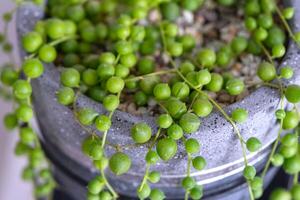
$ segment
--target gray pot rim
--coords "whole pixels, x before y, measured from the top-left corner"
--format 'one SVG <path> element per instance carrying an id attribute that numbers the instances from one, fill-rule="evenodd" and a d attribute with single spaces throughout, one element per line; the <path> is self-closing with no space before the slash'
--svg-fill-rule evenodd
<path id="1" fill-rule="evenodd" d="M 81 152 L 81 142 L 87 135 L 77 122 L 74 120 L 73 115 L 69 109 L 56 103 L 55 92 L 59 87 L 59 71 L 52 63 L 45 66 L 45 72 L 43 76 L 33 81 L 33 86 L 34 104 L 39 123 L 45 142 L 62 154 L 58 156 L 60 161 L 68 161 L 64 165 L 69 170 L 80 177 L 84 180 L 88 180 L 97 173 L 90 162 Z M 243 161 L 239 142 L 233 131 L 231 126 L 218 112 L 214 111 L 210 116 L 202 120 L 202 124 L 199 131 L 190 136 L 198 139 L 202 144 L 200 155 L 206 158 L 208 165 L 206 169 L 200 172 L 193 171 L 192 174 L 200 184 L 211 185 L 220 180 L 225 179 L 238 174 L 243 170 Z M 247 122 L 238 126 L 244 138 L 257 137 L 263 142 L 263 148 L 259 151 L 251 154 L 248 152 L 247 156 L 251 164 L 255 164 L 263 160 L 267 155 L 270 146 L 277 136 L 277 127 L 275 123 L 274 111 L 278 108 L 279 100 L 279 96 L 278 92 L 269 88 L 263 87 L 258 89 L 242 100 L 226 107 L 225 111 L 229 113 L 236 108 L 240 107 L 245 108 L 249 111 L 249 118 Z M 149 116 L 138 117 L 121 111 L 116 111 L 114 116 L 112 129 L 108 135 L 108 141 L 121 145 L 133 143 L 129 135 L 130 125 L 142 121 L 148 122 L 152 128 L 154 133 L 157 128 L 154 118 Z M 120 177 L 116 177 L 107 170 L 108 178 L 117 184 L 117 191 L 124 194 L 130 194 L 132 190 L 125 191 L 130 187 L 136 187 L 144 172 L 144 168 L 139 167 L 144 165 L 144 156 L 146 152 L 146 148 L 140 147 L 133 149 L 125 149 L 124 151 L 132 157 L 133 164 L 131 169 L 128 174 Z M 156 186 L 164 188 L 168 187 L 176 189 L 180 179 L 184 176 L 186 165 L 186 159 L 183 153 L 183 145 L 179 144 L 179 152 L 174 159 L 167 163 L 162 163 L 152 168 L 162 172 L 162 181 Z M 17 18 L 17 29 L 20 37 L 32 29 L 34 23 L 43 17 L 43 10 L 31 4 L 25 4 L 18 9 Z M 284 84 L 300 83 L 300 70 L 297 66 L 300 58 L 298 47 L 292 41 L 288 45 L 288 50 L 286 55 L 279 67 L 289 65 L 294 68 L 294 77 Z M 106 113 L 103 107 L 98 103 L 83 95 L 79 95 L 77 103 L 78 107 L 88 107 L 93 108 L 100 113 Z M 295 11 L 295 16 L 291 23 L 294 31 L 300 31 L 300 12 Z M 291 5 L 298 9 L 300 8 L 300 2 L 296 0 L 290 0 Z M 109 146 L 106 150 L 108 154 L 112 154 L 115 150 Z M 98 131 L 97 135 L 102 135 Z M 24 56 L 24 52 L 20 52 Z"/>

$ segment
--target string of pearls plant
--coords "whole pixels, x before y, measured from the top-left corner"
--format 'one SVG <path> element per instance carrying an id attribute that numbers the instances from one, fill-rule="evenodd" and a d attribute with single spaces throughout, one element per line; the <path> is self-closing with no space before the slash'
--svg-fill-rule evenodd
<path id="1" fill-rule="evenodd" d="M 116 148 L 116 153 L 109 158 L 105 152 L 112 116 L 126 96 L 134 93 L 133 100 L 137 106 L 147 106 L 149 99 L 155 99 L 158 106 L 157 117 L 157 130 L 152 130 L 149 125 L 143 122 L 134 125 L 131 130 L 132 142 L 141 145 L 147 145 L 148 151 L 145 156 L 145 174 L 136 192 L 140 199 L 162 200 L 166 197 L 159 188 L 151 188 L 149 183 L 155 184 L 160 181 L 160 172 L 150 168 L 160 160 L 167 162 L 175 156 L 179 140 L 184 144 L 187 157 L 187 170 L 181 186 L 185 189 L 185 199 L 202 199 L 203 189 L 191 175 L 191 170 L 203 170 L 206 165 L 205 155 L 198 156 L 201 141 L 191 137 L 200 127 L 200 119 L 208 116 L 214 108 L 231 124 L 240 143 L 245 164 L 243 173 L 249 189 L 249 199 L 253 200 L 261 197 L 263 193 L 263 182 L 270 165 L 281 166 L 286 172 L 295 177 L 292 188 L 275 190 L 270 197 L 271 200 L 300 200 L 300 186 L 298 182 L 298 174 L 300 170 L 300 156 L 298 152 L 298 140 L 300 115 L 295 104 L 300 103 L 300 85 L 283 85 L 283 79 L 293 78 L 293 69 L 289 66 L 283 66 L 278 73 L 274 65 L 285 55 L 286 34 L 296 43 L 300 44 L 300 33 L 293 33 L 287 21 L 293 18 L 295 10 L 291 7 L 282 8 L 276 0 L 246 0 L 241 4 L 235 0 L 216 0 L 221 7 L 242 7 L 245 28 L 249 31 L 249 37 L 237 36 L 229 43 L 225 43 L 217 50 L 204 46 L 198 47 L 197 42 L 192 35 L 180 33 L 176 21 L 182 10 L 197 12 L 205 4 L 205 0 L 182 0 L 178 1 L 160 0 L 48 0 L 46 8 L 47 17 L 35 25 L 34 29 L 22 38 L 22 47 L 28 54 L 20 69 L 13 63 L 6 64 L 1 70 L 1 80 L 0 95 L 13 101 L 14 110 L 5 116 L 4 121 L 6 128 L 10 130 L 18 128 L 20 133 L 20 140 L 16 147 L 16 154 L 28 156 L 28 165 L 23 172 L 23 179 L 33 180 L 36 185 L 35 192 L 37 197 L 50 195 L 55 186 L 55 182 L 37 136 L 32 127 L 33 108 L 31 103 L 32 91 L 30 81 L 41 76 L 44 70 L 43 63 L 56 63 L 64 68 L 61 73 L 61 87 L 57 93 L 57 101 L 61 104 L 69 107 L 73 112 L 76 119 L 89 135 L 82 143 L 82 152 L 88 156 L 99 171 L 99 175 L 90 181 L 87 187 L 87 200 L 104 200 L 117 199 L 118 195 L 108 181 L 105 172 L 108 167 L 117 177 L 124 174 L 131 168 L 131 158 L 123 152 L 121 148 Z M 258 66 L 257 75 L 261 80 L 255 87 L 266 86 L 277 89 L 281 96 L 279 109 L 274 113 L 280 126 L 280 130 L 262 174 L 257 174 L 254 166 L 250 165 L 247 159 L 247 151 L 254 152 L 260 149 L 262 143 L 255 137 L 244 139 L 237 125 L 246 121 L 249 113 L 243 108 L 237 108 L 231 113 L 226 113 L 221 106 L 209 93 L 217 93 L 223 90 L 233 97 L 241 94 L 246 86 L 242 80 L 217 69 L 224 69 L 243 54 L 253 54 L 266 59 Z M 79 93 L 84 93 L 96 101 L 101 102 L 108 114 L 100 114 L 90 108 L 76 108 L 76 100 Z M 0 45 L 13 61 L 12 46 L 8 40 L 8 27 L 15 10 L 3 14 L 4 28 L 0 35 Z M 160 16 L 154 22 L 148 19 L 150 12 L 157 12 Z M 285 110 L 284 103 L 285 99 L 294 107 L 290 110 Z M 164 59 L 167 69 L 156 70 Z M 98 131 L 93 133 L 89 128 L 93 124 Z M 289 134 L 282 136 L 283 130 L 290 130 Z M 19 0 L 17 6 L 26 2 Z M 33 1 L 39 5 L 44 2 Z"/>

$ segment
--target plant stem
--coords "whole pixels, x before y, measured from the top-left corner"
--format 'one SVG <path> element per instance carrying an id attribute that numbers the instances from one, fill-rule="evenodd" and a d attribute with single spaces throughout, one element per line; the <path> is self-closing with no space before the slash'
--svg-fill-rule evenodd
<path id="1" fill-rule="evenodd" d="M 80 126 L 82 128 L 88 133 L 89 133 L 93 136 L 95 135 L 92 130 L 89 129 L 85 126 L 80 123 L 77 117 L 78 107 L 77 109 L 76 103 L 80 93 L 79 89 L 78 91 L 76 91 L 74 99 L 72 106 L 73 109 L 72 110 L 74 116 L 75 116 L 74 118 L 75 120 Z"/>
<path id="2" fill-rule="evenodd" d="M 139 188 L 138 187 L 138 191 L 141 191 L 146 183 L 147 181 L 150 168 L 150 164 L 147 164 L 146 167 L 145 173 L 143 179 Z M 154 146 L 160 134 L 161 130 L 161 128 L 159 128 L 156 134 L 154 139 L 149 148 L 150 151 Z"/>
<path id="3" fill-rule="evenodd" d="M 33 173 L 33 181 L 34 187 L 36 187 L 40 185 L 43 181 L 45 181 L 43 177 L 40 176 L 39 171 L 43 169 L 43 167 L 47 168 L 48 170 L 50 167 L 50 163 L 44 153 L 42 155 L 42 159 L 44 163 L 40 165 L 36 166 L 36 168 Z M 38 136 L 36 132 L 35 132 L 36 134 L 32 143 L 31 145 L 30 143 L 30 147 L 33 151 L 34 149 L 41 150 L 42 150 L 41 144 Z M 20 131 L 22 127 L 23 129 L 23 125 L 26 127 L 31 128 L 33 131 L 32 120 L 30 120 L 22 125 L 23 124 L 17 124 Z M 51 189 L 50 193 L 52 193 L 57 184 L 56 183 L 54 179 L 52 174 L 51 173 L 48 181 L 53 181 L 53 187 L 51 187 Z M 28 106 L 32 108 L 33 107 L 31 99 L 31 96 L 26 99 L 27 105 Z M 32 79 L 28 78 L 26 80 L 29 84 L 31 80 Z M 14 103 L 18 103 L 17 100 L 14 100 Z M 41 196 L 45 197 L 46 193 Z M 46 167 L 44 165 L 45 163 Z M 48 193 L 47 196 L 49 195 Z"/>
<path id="4" fill-rule="evenodd" d="M 244 145 L 243 146 L 244 141 L 241 136 L 240 132 L 235 123 L 231 118 L 221 107 L 217 102 L 204 92 L 195 87 L 192 83 L 187 80 L 184 76 L 177 68 L 175 63 L 171 57 L 170 56 L 170 61 L 172 65 L 176 70 L 177 74 L 191 87 L 200 94 L 203 95 L 208 98 L 208 100 L 212 102 L 214 106 L 218 109 L 225 118 L 230 122 L 234 129 L 237 134 L 242 146 L 243 151 L 243 155 L 245 164 L 247 164 L 246 153 L 246 151 Z"/>
<path id="5" fill-rule="evenodd" d="M 280 89 L 279 83 L 278 85 L 272 83 L 266 82 L 257 82 L 255 83 L 249 83 L 247 86 L 247 88 L 255 87 L 260 86 L 266 86 L 277 89 Z"/>
<path id="6" fill-rule="evenodd" d="M 166 54 L 167 53 L 167 49 L 166 40 L 163 28 L 162 23 L 161 23 L 159 27 L 160 27 L 161 39 L 162 37 L 163 50 Z"/>
<path id="7" fill-rule="evenodd" d="M 264 169 L 262 173 L 262 178 L 264 178 L 266 174 L 271 163 L 271 160 L 274 155 L 279 143 L 281 137 L 280 137 L 283 130 L 283 119 L 281 119 L 280 122 L 280 126 L 277 137 L 274 143 L 272 148 L 271 153 L 268 159 Z M 284 107 L 283 102 L 284 98 L 283 94 L 281 97 L 280 104 L 280 109 L 283 109 Z"/>
<path id="8" fill-rule="evenodd" d="M 139 186 L 139 191 L 141 191 L 146 183 L 147 181 L 148 176 L 150 168 L 150 166 L 151 165 L 147 164 L 146 169 L 143 180 L 142 181 L 140 188 Z M 153 147 L 154 147 L 155 143 L 158 138 L 160 134 L 161 128 L 159 128 L 156 133 L 154 139 L 151 144 L 149 148 L 150 151 Z"/>
<path id="9" fill-rule="evenodd" d="M 289 35 L 299 47 L 299 44 L 295 37 L 295 36 L 292 31 L 287 21 L 284 17 L 281 11 L 277 5 L 278 4 L 275 4 L 276 12 L 279 16 L 281 20 Z"/>
<path id="10" fill-rule="evenodd" d="M 249 165 L 248 164 L 247 158 L 246 155 L 246 151 L 244 143 L 245 143 L 237 126 L 233 120 L 231 118 L 221 107 L 217 102 L 204 92 L 199 89 L 200 88 L 195 87 L 192 83 L 188 81 L 185 77 L 178 69 L 176 65 L 176 64 L 172 58 L 168 53 L 166 50 L 166 48 L 163 49 L 165 49 L 165 53 L 169 56 L 171 65 L 172 65 L 174 69 L 176 69 L 177 74 L 192 88 L 200 94 L 206 96 L 211 103 L 218 109 L 225 118 L 233 127 L 240 141 L 245 166 Z M 164 47 L 166 47 L 166 41 L 164 33 L 162 27 L 162 25 L 160 25 L 160 27 L 161 35 Z M 252 200 L 254 200 L 254 197 L 249 182 L 246 183 L 248 183 L 250 198 Z"/>
<path id="11" fill-rule="evenodd" d="M 192 159 L 190 154 L 188 152 L 187 154 L 188 158 L 187 169 L 187 177 L 189 177 L 190 176 L 191 166 Z M 186 190 L 185 195 L 185 200 L 188 200 L 189 196 L 189 190 Z"/>
<path id="12" fill-rule="evenodd" d="M 274 64 L 274 63 L 273 59 L 271 55 L 265 46 L 260 42 L 258 42 L 259 46 L 263 49 L 263 51 L 268 59 L 270 63 Z"/>
<path id="13" fill-rule="evenodd" d="M 189 191 L 186 191 L 185 194 L 184 200 L 188 200 L 189 196 Z"/>
<path id="14" fill-rule="evenodd" d="M 200 94 L 205 96 L 221 113 L 226 119 L 226 120 L 230 122 L 234 129 L 242 145 L 244 161 L 247 165 L 246 152 L 245 148 L 243 144 L 244 143 L 245 143 L 237 126 L 233 120 L 231 118 L 221 107 L 217 102 L 204 92 L 193 86 L 193 84 L 188 81 L 178 69 L 177 71 L 178 75 L 191 87 Z M 173 65 L 175 64 L 173 61 Z"/>
<path id="15" fill-rule="evenodd" d="M 191 111 L 194 103 L 198 97 L 199 95 L 199 93 L 197 93 L 194 97 L 188 109 L 188 111 Z"/>
<path id="16" fill-rule="evenodd" d="M 144 75 L 131 78 L 125 79 L 125 82 L 135 81 L 142 80 L 148 77 L 157 75 L 161 75 L 165 74 L 174 73 L 177 71 L 173 69 L 168 69 L 170 70 L 163 70 L 151 73 Z"/>
<path id="17" fill-rule="evenodd" d="M 262 84 L 262 85 L 267 86 L 278 89 L 280 89 L 280 85 L 273 84 L 271 83 L 265 82 L 263 83 Z"/>
<path id="18" fill-rule="evenodd" d="M 299 177 L 299 173 L 296 173 L 294 176 L 293 180 L 293 184 L 296 185 L 298 182 Z"/>
<path id="19" fill-rule="evenodd" d="M 72 36 L 65 36 L 59 39 L 55 40 L 48 44 L 51 46 L 55 46 L 61 43 L 71 39 L 74 39 L 78 36 L 74 35 L 70 35 Z"/>
<path id="20" fill-rule="evenodd" d="M 270 166 L 272 157 L 273 157 L 278 146 L 281 134 L 283 130 L 282 125 L 283 127 L 283 119 L 281 119 L 280 122 L 280 129 L 279 129 L 277 137 L 275 142 L 272 148 L 271 153 L 268 159 L 264 169 L 261 176 L 264 178 Z M 280 77 L 279 78 L 277 74 L 276 77 L 276 78 L 279 84 L 277 85 L 279 85 L 278 89 L 280 90 L 280 94 L 281 98 L 280 103 L 280 109 L 283 109 L 283 100 L 284 96 L 283 91 L 283 86 Z M 271 63 L 274 64 L 273 58 L 271 57 L 269 52 L 266 48 L 262 43 L 259 43 L 263 50 L 266 55 Z M 273 88 L 273 84 L 269 83 L 263 83 L 268 86 L 272 86 Z M 279 11 L 280 11 L 277 6 L 276 5 L 276 10 Z"/>
<path id="21" fill-rule="evenodd" d="M 5 100 L 13 100 L 13 96 L 11 92 L 10 92 L 4 87 L 0 85 L 0 97 L 4 99 Z"/>
<path id="22" fill-rule="evenodd" d="M 191 156 L 192 155 L 188 154 L 188 163 L 187 172 L 187 176 L 190 176 L 191 168 L 191 163 L 192 161 Z"/>
<path id="23" fill-rule="evenodd" d="M 100 170 L 100 173 L 103 178 L 104 181 L 107 188 L 111 193 L 113 196 L 115 200 L 116 198 L 117 200 L 118 196 L 117 194 L 109 183 L 106 177 L 104 170 Z M 97 135 L 86 127 L 87 126 L 84 126 L 78 121 L 76 117 L 75 118 L 75 119 L 82 128 L 88 133 L 90 133 L 91 136 L 92 134 L 92 138 L 96 137 L 99 138 L 99 136 Z M 77 91 L 74 99 L 73 106 L 74 111 L 73 112 L 74 116 L 76 116 L 77 109 L 76 105 L 77 99 L 80 93 L 81 92 Z M 101 147 L 103 150 L 106 143 L 105 140 L 106 140 L 107 130 L 104 134 L 105 139 L 102 139 L 102 145 Z M 109 116 L 112 117 L 113 113 L 112 111 Z"/>
<path id="24" fill-rule="evenodd" d="M 118 194 L 115 192 L 113 188 L 108 181 L 105 174 L 104 170 L 99 171 L 101 172 L 101 175 L 104 181 L 107 188 L 113 196 L 114 199 L 117 199 L 118 198 Z"/>
<path id="25" fill-rule="evenodd" d="M 3 34 L 4 36 L 4 42 L 9 43 L 10 43 L 9 38 L 9 27 L 11 24 L 11 20 L 7 21 L 8 20 L 4 20 Z M 15 61 L 16 61 L 13 51 L 9 51 L 11 52 L 6 52 L 6 53 L 9 58 L 12 65 L 14 69 L 16 69 L 16 65 Z M 14 14 L 17 8 L 18 7 L 14 7 L 10 12 L 7 13 L 10 13 L 13 18 L 13 16 Z"/>
<path id="26" fill-rule="evenodd" d="M 168 112 L 167 108 L 162 104 L 163 103 L 158 102 L 157 103 L 167 114 Z"/>
<path id="27" fill-rule="evenodd" d="M 293 185 L 294 185 L 298 184 L 299 174 L 299 172 L 297 172 L 294 176 L 293 181 Z M 299 139 L 299 128 L 296 128 L 295 133 L 296 134 L 298 139 Z M 297 106 L 295 104 L 294 107 L 299 117 L 300 112 L 299 114 L 299 111 L 297 110 Z M 299 145 L 298 143 L 297 145 Z"/>
<path id="28" fill-rule="evenodd" d="M 160 135 L 161 129 L 160 127 L 155 135 L 155 137 L 151 145 L 150 145 L 149 149 L 152 149 L 154 146 L 156 142 Z"/>
<path id="29" fill-rule="evenodd" d="M 139 191 L 141 191 L 146 183 L 147 181 L 150 168 L 150 166 L 151 165 L 147 164 L 144 176 L 141 184 L 139 188 Z"/>
<path id="30" fill-rule="evenodd" d="M 261 47 L 262 47 L 264 52 L 268 58 L 270 62 L 274 65 L 274 61 L 272 57 L 271 57 L 269 52 L 265 46 L 261 43 L 259 43 Z M 280 78 L 277 74 L 276 76 L 276 80 L 278 81 L 279 85 L 279 86 L 281 97 L 283 96 L 283 86 Z M 269 86 L 271 86 L 274 84 L 268 83 Z M 266 85 L 268 84 L 266 83 L 265 83 Z"/>
<path id="31" fill-rule="evenodd" d="M 59 44 L 68 40 L 74 39 L 78 36 L 74 35 L 70 35 L 72 36 L 65 36 L 59 39 L 55 40 L 48 44 L 51 46 L 55 46 Z M 37 54 L 38 53 L 33 53 L 25 57 L 25 60 L 31 59 L 35 57 Z"/>
<path id="32" fill-rule="evenodd" d="M 107 133 L 108 135 L 108 130 L 103 133 L 102 143 L 101 147 L 104 149 L 106 143 Z M 113 115 L 115 111 L 115 110 L 111 112 L 110 111 L 109 118 L 111 120 Z M 117 95 L 118 98 L 120 98 L 121 93 L 120 91 Z"/>
<path id="33" fill-rule="evenodd" d="M 264 178 L 268 170 L 271 163 L 271 160 L 274 155 L 276 150 L 279 143 L 280 138 L 282 131 L 283 120 L 281 118 L 280 123 L 280 128 L 278 132 L 277 138 L 272 148 L 271 153 L 268 159 L 264 169 L 261 176 L 264 180 Z"/>
<path id="34" fill-rule="evenodd" d="M 300 118 L 300 113 L 298 109 L 296 104 L 294 104 L 294 108 L 297 113 L 299 118 Z M 298 131 L 297 130 L 297 132 L 298 132 Z"/>
<path id="35" fill-rule="evenodd" d="M 250 197 L 251 200 L 254 200 L 255 199 L 253 194 L 251 186 L 249 181 L 247 180 L 248 189 Z"/>
<path id="36" fill-rule="evenodd" d="M 141 184 L 139 188 L 139 191 L 141 191 L 146 183 L 148 176 L 150 168 L 150 164 L 147 164 L 146 167 L 145 173 Z M 161 129 L 160 127 L 155 135 L 155 137 L 149 148 L 150 151 L 154 146 L 160 134 L 161 130 Z"/>
<path id="37" fill-rule="evenodd" d="M 121 56 L 122 55 L 118 54 L 114 63 L 116 65 L 119 61 Z"/>

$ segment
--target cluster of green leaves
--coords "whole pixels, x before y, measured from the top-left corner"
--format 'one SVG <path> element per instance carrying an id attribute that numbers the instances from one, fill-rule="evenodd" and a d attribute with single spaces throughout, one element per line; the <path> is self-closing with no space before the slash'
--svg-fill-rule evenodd
<path id="1" fill-rule="evenodd" d="M 158 6 L 160 1 L 150 3 L 134 1 L 121 5 L 125 7 L 135 5 L 117 19 L 111 24 L 104 20 L 99 23 L 100 19 L 116 10 L 116 2 L 106 1 L 99 3 L 95 1 L 90 1 L 85 3 L 75 2 L 71 3 L 50 1 L 49 11 L 53 17 L 73 21 L 77 26 L 78 38 L 69 40 L 60 45 L 63 56 L 63 65 L 67 68 L 62 71 L 61 78 L 62 87 L 58 92 L 58 100 L 61 104 L 71 106 L 76 100 L 76 91 L 85 93 L 95 100 L 102 102 L 105 109 L 110 112 L 109 116 L 99 114 L 91 108 L 82 108 L 78 110 L 73 107 L 79 122 L 84 126 L 93 125 L 103 134 L 101 138 L 93 134 L 84 141 L 83 146 L 84 152 L 93 160 L 96 167 L 102 172 L 100 177 L 92 180 L 88 188 L 88 199 L 99 198 L 103 192 L 110 193 L 115 199 L 116 195 L 105 179 L 104 171 L 107 166 L 117 175 L 122 175 L 129 170 L 132 161 L 124 152 L 116 152 L 110 159 L 106 158 L 104 150 L 106 137 L 111 126 L 111 119 L 120 102 L 120 93 L 126 88 L 131 91 L 139 90 L 134 97 L 136 103 L 140 106 L 146 105 L 150 94 L 154 96 L 157 101 L 163 101 L 169 99 L 172 93 L 182 99 L 188 97 L 190 91 L 188 85 L 182 82 L 175 84 L 171 90 L 168 84 L 160 82 L 154 71 L 156 64 L 151 56 L 156 51 L 156 47 L 159 43 L 160 33 L 157 26 L 143 27 L 134 23 L 144 18 L 149 10 Z M 181 117 L 186 111 L 178 112 L 185 103 L 173 98 L 170 108 L 171 114 L 162 114 L 157 121 L 160 128 L 155 140 L 159 138 L 160 129 L 166 129 L 172 138 L 161 139 L 157 143 L 155 152 L 150 147 L 145 159 L 148 166 L 155 164 L 160 158 L 166 161 L 172 158 L 177 151 L 177 144 L 175 140 L 181 139 L 184 131 L 191 133 L 198 129 L 200 122 L 195 114 L 187 113 Z M 147 181 L 154 183 L 159 181 L 159 172 L 147 170 L 143 182 L 137 191 L 139 197 L 143 199 L 149 196 L 151 199 L 164 198 L 163 192 L 158 189 L 150 189 Z M 151 139 L 152 131 L 150 127 L 144 123 L 134 125 L 131 132 L 134 143 L 146 143 Z M 179 39 L 185 41 L 184 48 L 186 52 L 195 46 L 195 42 L 191 36 L 187 35 Z M 209 108 L 203 110 L 200 100 L 195 103 L 194 108 L 198 110 L 199 115 L 208 115 L 212 109 L 211 104 L 207 101 Z M 173 37 L 177 36 L 178 28 L 174 23 L 164 23 L 165 28 Z M 92 54 L 93 45 L 98 45 L 100 56 Z M 203 76 L 211 75 L 206 69 L 198 75 Z M 138 62 L 137 51 L 148 57 L 141 57 Z M 68 6 L 73 12 L 62 12 Z M 178 124 L 172 121 L 174 116 L 179 119 Z M 109 48 L 104 52 L 100 45 L 104 45 Z M 109 191 L 103 191 L 105 185 Z M 163 74 L 171 73 L 168 69 Z M 115 7 L 110 10 L 105 10 L 109 7 Z M 149 76 L 147 80 L 141 76 Z M 134 71 L 138 76 L 132 76 Z M 90 185 L 96 184 L 96 189 Z M 142 80 L 138 81 L 140 76 Z M 100 163 L 109 163 L 103 165 Z M 178 43 L 181 48 L 182 44 Z"/>
<path id="2" fill-rule="evenodd" d="M 300 86 L 290 85 L 284 88 L 281 80 L 293 78 L 293 69 L 286 65 L 277 73 L 273 59 L 281 59 L 285 54 L 286 29 L 294 41 L 298 43 L 300 39 L 300 33 L 293 34 L 286 21 L 294 16 L 294 8 L 287 8 L 281 11 L 273 0 L 246 0 L 243 8 L 245 19 L 245 26 L 251 33 L 251 37 L 237 36 L 229 43 L 218 49 L 203 47 L 196 49 L 197 42 L 193 36 L 188 34 L 179 34 L 179 28 L 176 22 L 182 10 L 196 11 L 204 4 L 204 0 L 185 0 L 179 1 L 157 0 L 131 0 L 127 1 L 107 0 L 100 1 L 94 0 L 49 0 L 47 8 L 48 18 L 36 23 L 34 30 L 23 37 L 22 44 L 25 51 L 30 54 L 23 63 L 21 70 L 6 68 L 1 72 L 1 80 L 4 85 L 11 86 L 14 97 L 19 106 L 14 112 L 7 115 L 4 120 L 8 128 L 20 127 L 20 141 L 16 152 L 29 155 L 30 165 L 24 171 L 25 177 L 32 178 L 38 171 L 43 184 L 37 188 L 37 194 L 47 195 L 55 185 L 48 169 L 37 170 L 41 161 L 45 159 L 37 138 L 30 126 L 30 121 L 33 115 L 31 100 L 32 89 L 29 80 L 42 76 L 44 70 L 43 63 L 55 62 L 64 67 L 61 73 L 61 87 L 57 92 L 57 102 L 72 109 L 78 121 L 90 134 L 82 143 L 82 152 L 92 160 L 95 167 L 100 171 L 100 175 L 91 180 L 88 185 L 87 200 L 103 200 L 116 199 L 118 195 L 106 179 L 105 171 L 108 167 L 117 176 L 123 175 L 130 169 L 132 162 L 130 157 L 119 148 L 110 158 L 105 152 L 106 141 L 111 127 L 113 114 L 122 102 L 121 93 L 132 97 L 137 106 L 148 106 L 148 101 L 155 100 L 161 111 L 156 122 L 158 128 L 151 127 L 143 122 L 135 124 L 130 131 L 134 143 L 149 146 L 145 158 L 146 167 L 144 176 L 137 190 L 137 196 L 141 199 L 161 200 L 165 198 L 164 192 L 157 188 L 151 188 L 150 183 L 154 184 L 160 181 L 160 172 L 151 170 L 151 166 L 161 161 L 166 162 L 176 155 L 179 141 L 183 142 L 187 157 L 187 172 L 182 181 L 182 186 L 186 192 L 185 198 L 200 199 L 203 195 L 203 189 L 191 175 L 191 170 L 202 170 L 206 167 L 205 155 L 200 156 L 200 142 L 190 135 L 199 130 L 201 118 L 209 116 L 214 107 L 231 123 L 241 144 L 245 165 L 243 174 L 248 184 L 251 199 L 258 198 L 263 194 L 263 178 L 271 162 L 275 166 L 283 165 L 286 172 L 296 176 L 300 170 L 300 160 L 298 154 L 298 132 L 281 137 L 282 129 L 293 130 L 299 125 L 299 114 L 295 108 L 285 111 L 282 106 L 276 112 L 281 128 L 269 159 L 261 176 L 257 175 L 255 167 L 248 163 L 246 151 L 254 152 L 260 149 L 262 145 L 258 138 L 252 137 L 244 140 L 236 124 L 245 123 L 248 117 L 248 111 L 243 108 L 236 108 L 229 116 L 209 94 L 224 91 L 233 97 L 242 94 L 246 86 L 241 79 L 218 69 L 227 69 L 230 64 L 244 54 L 252 54 L 266 57 L 267 61 L 261 63 L 256 73 L 264 85 L 268 85 L 279 89 L 283 97 L 293 104 L 300 103 Z M 80 93 L 84 93 L 96 101 L 101 102 L 107 113 L 99 113 L 90 108 L 76 108 L 76 98 Z M 299 188 L 297 180 L 291 192 L 280 189 L 272 193 L 271 200 L 299 198 Z M 142 26 L 139 22 L 145 20 L 151 10 L 159 10 L 162 20 Z M 235 0 L 217 0 L 221 6 L 237 6 Z M 167 57 L 168 63 L 157 62 L 158 55 Z M 283 23 L 283 27 L 275 22 L 275 11 Z M 170 67 L 165 70 L 156 71 L 157 66 L 162 64 Z M 95 126 L 100 135 L 90 131 L 87 126 Z M 279 152 L 275 153 L 280 140 L 282 143 Z M 20 80 L 21 71 L 28 80 Z M 0 35 L 0 40 L 4 45 L 5 35 Z M 10 17 L 5 15 L 4 21 Z"/>
<path id="3" fill-rule="evenodd" d="M 296 104 L 300 102 L 300 85 L 289 85 L 283 88 L 282 81 L 284 79 L 289 79 L 293 77 L 293 69 L 289 66 L 282 66 L 278 73 L 274 64 L 274 59 L 282 58 L 286 52 L 285 46 L 286 36 L 284 32 L 284 27 L 292 39 L 299 45 L 300 39 L 299 37 L 300 33 L 293 34 L 286 20 L 291 19 L 294 15 L 294 8 L 290 7 L 280 10 L 275 1 L 265 1 L 248 1 L 245 5 L 245 12 L 248 16 L 245 20 L 245 27 L 252 33 L 251 36 L 257 47 L 257 52 L 263 51 L 266 56 L 268 61 L 260 64 L 257 71 L 257 74 L 260 79 L 265 82 L 275 81 L 281 93 L 281 99 L 280 108 L 276 111 L 275 115 L 279 122 L 280 126 L 277 139 L 274 144 L 270 157 L 261 175 L 256 177 L 256 169 L 252 166 L 247 166 L 244 170 L 244 175 L 246 179 L 250 180 L 251 188 L 255 198 L 259 198 L 263 193 L 263 179 L 271 163 L 277 167 L 282 165 L 287 174 L 294 175 L 294 184 L 290 192 L 281 188 L 274 191 L 270 197 L 271 200 L 287 199 L 299 199 L 298 173 L 300 172 L 300 165 L 298 151 L 298 130 L 300 118 L 299 112 L 297 110 Z M 249 151 L 254 150 L 259 144 L 259 140 L 250 138 L 247 142 L 247 147 Z M 284 98 L 290 103 L 294 105 L 293 110 L 284 110 L 283 103 Z M 274 14 L 275 12 L 283 24 L 283 28 L 275 24 Z M 282 130 L 295 130 L 295 133 L 286 135 L 281 138 Z M 276 152 L 279 142 L 281 142 L 281 146 L 276 154 Z"/>
<path id="4" fill-rule="evenodd" d="M 39 34 L 29 34 L 23 39 L 22 44 L 24 48 L 28 53 L 32 53 L 31 58 L 25 60 L 20 69 L 16 69 L 12 52 L 13 47 L 9 40 L 9 24 L 13 18 L 14 10 L 3 14 L 4 27 L 3 31 L 0 35 L 0 43 L 4 52 L 7 53 L 10 62 L 4 65 L 1 71 L 1 77 L 0 75 L 3 90 L 9 97 L 9 99 L 13 101 L 13 111 L 5 115 L 4 120 L 4 125 L 9 130 L 19 129 L 19 140 L 15 148 L 15 154 L 18 156 L 26 156 L 28 160 L 28 165 L 23 169 L 22 178 L 27 181 L 31 181 L 35 183 L 35 195 L 38 197 L 48 196 L 55 187 L 56 184 L 52 176 L 52 173 L 49 168 L 46 157 L 42 149 L 37 135 L 32 126 L 33 111 L 31 101 L 32 89 L 29 81 L 34 78 L 38 78 L 43 72 L 43 66 L 42 61 L 44 61 L 43 56 L 48 54 L 43 50 L 45 42 Z M 54 59 L 48 62 L 52 62 L 55 58 Z M 21 76 L 22 73 L 25 76 Z"/>

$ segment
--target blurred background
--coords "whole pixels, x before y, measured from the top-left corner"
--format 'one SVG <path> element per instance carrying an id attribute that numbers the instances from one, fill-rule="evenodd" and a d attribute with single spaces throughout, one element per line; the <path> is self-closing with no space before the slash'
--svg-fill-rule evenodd
<path id="1" fill-rule="evenodd" d="M 11 103 L 3 101 L 0 97 L 0 200 L 33 200 L 32 193 L 31 183 L 26 182 L 22 181 L 21 177 L 22 169 L 26 164 L 26 159 L 24 158 L 16 157 L 14 154 L 14 147 L 18 139 L 18 135 L 17 131 L 11 132 L 6 131 L 2 123 L 3 117 L 7 112 L 11 111 Z M 0 0 L 0 16 L 2 17 L 3 14 L 10 11 L 14 9 L 14 5 L 13 1 L 7 0 Z M 16 37 L 15 28 L 15 24 L 14 19 L 9 27 L 9 39 L 12 43 L 15 48 L 17 42 Z M 0 52 L 0 61 L 1 65 L 10 61 L 11 58 L 4 54 L 1 47 Z M 18 59 L 18 49 L 14 49 L 14 58 L 16 63 L 20 63 Z M 3 20 L 0 20 L 0 32 L 3 32 L 4 28 Z"/>

